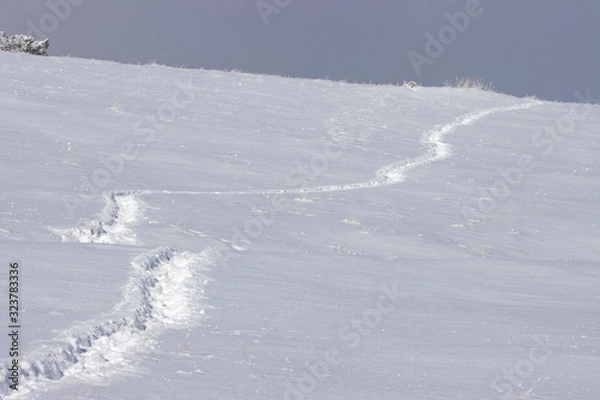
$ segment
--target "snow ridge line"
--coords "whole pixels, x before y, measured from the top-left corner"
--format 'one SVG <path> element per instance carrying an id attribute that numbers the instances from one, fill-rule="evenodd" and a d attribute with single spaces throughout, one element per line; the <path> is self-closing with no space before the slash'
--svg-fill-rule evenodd
<path id="1" fill-rule="evenodd" d="M 133 192 L 127 191 L 118 191 L 104 194 L 107 204 L 103 211 L 104 219 L 93 221 L 84 222 L 82 228 L 60 229 L 50 229 L 53 233 L 61 237 L 61 242 L 97 243 L 110 244 L 140 245 L 137 239 L 137 235 L 128 227 L 141 219 L 143 215 L 143 204 L 134 196 Z"/>
<path id="2" fill-rule="evenodd" d="M 10 389 L 8 364 L 0 364 L 0 397 L 10 394 L 7 399 L 31 398 L 31 393 L 40 389 L 45 390 L 48 383 L 64 379 L 100 383 L 113 374 L 131 374 L 136 372 L 135 363 L 140 353 L 149 352 L 154 338 L 168 329 L 188 327 L 201 324 L 204 318 L 204 287 L 207 282 L 204 271 L 215 264 L 218 252 L 208 246 L 201 253 L 179 252 L 169 248 L 159 248 L 148 254 L 137 256 L 132 262 L 133 272 L 123 290 L 122 300 L 102 322 L 88 322 L 66 330 L 48 344 L 44 344 L 37 350 L 20 361 L 20 373 L 19 392 L 14 392 Z"/>
<path id="3" fill-rule="evenodd" d="M 132 192 L 141 195 L 164 194 L 197 195 L 263 195 L 286 194 L 301 194 L 357 190 L 401 183 L 405 180 L 405 173 L 419 166 L 429 164 L 450 157 L 452 153 L 450 144 L 443 141 L 446 134 L 451 132 L 462 126 L 470 125 L 487 116 L 495 113 L 515 111 L 530 108 L 544 103 L 540 101 L 529 101 L 523 104 L 486 109 L 468 114 L 450 123 L 437 126 L 423 135 L 420 141 L 428 147 L 426 153 L 415 158 L 389 164 L 376 171 L 375 178 L 368 181 L 336 185 L 328 185 L 300 188 L 258 190 L 244 191 L 230 191 L 224 192 L 214 191 L 210 192 L 192 191 L 138 190 Z"/>

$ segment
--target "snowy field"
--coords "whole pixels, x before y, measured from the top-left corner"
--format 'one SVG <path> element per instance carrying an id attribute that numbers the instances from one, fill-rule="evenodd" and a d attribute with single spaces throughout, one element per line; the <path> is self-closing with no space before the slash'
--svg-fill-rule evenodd
<path id="1" fill-rule="evenodd" d="M 0 397 L 8 399 L 80 400 L 119 399 L 600 399 L 600 233 L 599 106 L 527 100 L 475 89 L 378 86 L 70 59 L 0 53 L 0 241 L 3 323 L 0 345 Z M 11 263 L 19 263 L 18 392 L 10 389 L 9 273 Z"/>

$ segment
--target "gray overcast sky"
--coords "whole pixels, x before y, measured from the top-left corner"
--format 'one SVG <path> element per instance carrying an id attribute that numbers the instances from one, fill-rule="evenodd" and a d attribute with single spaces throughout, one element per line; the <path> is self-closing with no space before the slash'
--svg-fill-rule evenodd
<path id="1" fill-rule="evenodd" d="M 494 82 L 498 90 L 515 95 L 535 95 L 542 98 L 575 101 L 574 92 L 590 89 L 594 99 L 600 95 L 600 0 L 480 0 L 479 15 L 470 17 L 461 32 L 455 28 L 448 29 L 445 13 L 465 12 L 469 0 L 261 0 L 273 13 L 261 17 L 255 0 L 38 0 L 3 1 L 0 28 L 10 34 L 31 32 L 31 24 L 51 38 L 50 54 L 112 60 L 129 63 L 145 63 L 155 60 L 160 64 L 192 68 L 223 69 L 301 77 L 343 79 L 352 82 L 401 83 L 405 80 L 415 80 L 425 85 L 441 85 L 444 81 L 456 77 L 477 77 Z M 446 44 L 442 53 L 431 56 L 418 75 L 407 55 L 411 50 L 426 57 L 426 32 L 437 38 L 441 28 Z M 49 4 L 62 4 L 72 4 L 69 14 L 63 5 L 53 12 Z M 430 50 L 440 52 L 434 45 Z"/>

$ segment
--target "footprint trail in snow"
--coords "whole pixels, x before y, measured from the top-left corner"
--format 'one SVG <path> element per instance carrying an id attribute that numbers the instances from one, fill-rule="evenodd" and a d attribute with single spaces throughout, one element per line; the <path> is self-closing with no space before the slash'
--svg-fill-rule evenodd
<path id="1" fill-rule="evenodd" d="M 215 264 L 219 255 L 216 250 L 209 248 L 200 253 L 179 252 L 169 248 L 161 248 L 151 252 L 138 255 L 132 263 L 133 272 L 123 290 L 122 299 L 110 315 L 100 319 L 104 322 L 92 321 L 65 331 L 55 339 L 52 346 L 43 346 L 22 360 L 22 392 L 7 397 L 15 400 L 36 390 L 44 390 L 48 382 L 66 378 L 80 380 L 98 381 L 112 371 L 131 372 L 135 370 L 132 360 L 149 348 L 154 338 L 170 328 L 192 326 L 203 318 L 202 302 L 204 286 L 207 280 L 203 272 Z M 267 195 L 271 194 L 332 192 L 363 189 L 395 184 L 403 182 L 408 171 L 449 157 L 452 153 L 450 144 L 444 142 L 445 136 L 460 127 L 469 125 L 491 114 L 526 109 L 543 103 L 531 101 L 518 105 L 486 109 L 465 115 L 450 123 L 433 128 L 422 136 L 421 141 L 427 148 L 425 153 L 415 158 L 387 165 L 376 171 L 373 179 L 362 182 L 299 188 L 217 192 L 146 190 L 118 191 L 105 194 L 107 204 L 99 221 L 85 221 L 80 228 L 51 229 L 64 242 L 115 244 L 137 246 L 141 244 L 132 228 L 143 218 L 144 204 L 138 196 L 161 194 L 208 195 Z M 7 366 L 1 365 L 0 370 L 0 395 L 9 393 Z"/>
<path id="2" fill-rule="evenodd" d="M 140 245 L 136 234 L 130 227 L 136 225 L 143 215 L 144 205 L 133 193 L 124 191 L 105 194 L 107 204 L 102 214 L 102 219 L 95 221 L 86 221 L 82 223 L 80 228 L 56 229 L 50 229 L 53 233 L 61 237 L 62 242 L 96 243 L 109 244 Z"/>
<path id="3" fill-rule="evenodd" d="M 155 338 L 168 329 L 193 327 L 203 322 L 204 316 L 204 289 L 207 279 L 204 273 L 215 264 L 218 254 L 210 246 L 200 253 L 182 252 L 167 248 L 160 248 L 136 257 L 131 264 L 133 271 L 123 290 L 122 298 L 109 315 L 66 330 L 53 340 L 20 360 L 20 374 L 19 391 L 8 395 L 6 399 L 30 399 L 33 391 L 46 390 L 47 383 L 63 379 L 100 384 L 114 374 L 136 373 L 135 361 L 142 353 L 150 351 Z M 0 368 L 0 396 L 13 392 L 9 387 L 7 367 L 3 364 Z"/>
<path id="4" fill-rule="evenodd" d="M 328 185 L 300 188 L 253 190 L 249 191 L 232 191 L 222 192 L 214 191 L 210 192 L 188 191 L 148 190 L 138 190 L 131 192 L 140 195 L 167 194 L 194 195 L 250 195 L 293 194 L 346 191 L 351 190 L 357 190 L 395 184 L 403 182 L 407 172 L 417 167 L 435 162 L 449 157 L 452 153 L 450 144 L 443 141 L 446 134 L 455 131 L 458 127 L 470 125 L 491 114 L 526 109 L 543 103 L 538 101 L 534 101 L 512 106 L 487 109 L 469 114 L 459 118 L 454 122 L 438 126 L 424 134 L 420 141 L 428 147 L 425 154 L 412 159 L 386 165 L 375 172 L 375 178 L 368 181 L 335 185 Z"/>

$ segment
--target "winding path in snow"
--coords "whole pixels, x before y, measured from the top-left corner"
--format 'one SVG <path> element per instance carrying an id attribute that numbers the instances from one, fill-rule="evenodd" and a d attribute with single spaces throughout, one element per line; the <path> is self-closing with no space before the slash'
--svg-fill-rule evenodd
<path id="1" fill-rule="evenodd" d="M 415 158 L 389 164 L 376 171 L 373 179 L 366 181 L 353 183 L 296 188 L 262 189 L 246 191 L 180 191 L 158 190 L 130 190 L 105 193 L 107 204 L 103 212 L 103 220 L 83 222 L 81 228 L 57 229 L 50 229 L 53 233 L 61 237 L 62 242 L 97 243 L 131 245 L 140 245 L 136 234 L 131 228 L 142 218 L 144 205 L 138 198 L 144 195 L 199 195 L 203 196 L 228 195 L 263 195 L 286 194 L 303 194 L 357 190 L 401 183 L 405 180 L 407 172 L 415 168 L 445 159 L 452 155 L 451 145 L 444 141 L 446 135 L 456 130 L 460 127 L 470 125 L 492 114 L 516 111 L 526 109 L 544 103 L 540 101 L 528 101 L 524 103 L 510 106 L 483 109 L 463 116 L 450 123 L 437 126 L 423 134 L 421 141 L 426 147 L 425 153 Z"/>
<path id="2" fill-rule="evenodd" d="M 103 218 L 99 220 L 82 222 L 80 228 L 55 229 L 50 229 L 53 233 L 61 237 L 61 242 L 98 243 L 107 244 L 140 245 L 136 234 L 130 227 L 134 225 L 143 217 L 144 205 L 133 193 L 124 191 L 119 192 L 112 192 L 104 194 L 107 204 L 103 211 Z"/>
<path id="3" fill-rule="evenodd" d="M 105 194 L 107 204 L 103 212 L 103 219 L 96 221 L 82 222 L 83 227 L 66 229 L 50 229 L 53 233 L 61 237 L 62 242 L 97 243 L 131 245 L 140 245 L 136 233 L 130 228 L 142 218 L 144 205 L 138 198 L 144 195 L 213 195 L 263 195 L 286 194 L 302 194 L 356 190 L 396 184 L 403 182 L 407 172 L 415 168 L 445 159 L 452 155 L 451 145 L 444 141 L 446 135 L 456 130 L 460 127 L 470 125 L 492 114 L 516 111 L 526 109 L 544 103 L 540 101 L 529 101 L 516 105 L 484 109 L 463 116 L 450 123 L 437 126 L 423 134 L 421 141 L 426 147 L 425 153 L 415 158 L 389 164 L 376 171 L 373 179 L 361 182 L 333 185 L 328 185 L 298 188 L 274 189 L 262 189 L 246 191 L 180 191 L 158 190 L 135 190 L 111 192 Z"/>
<path id="4" fill-rule="evenodd" d="M 395 184 L 404 182 L 406 172 L 420 166 L 433 163 L 451 156 L 451 144 L 444 142 L 445 136 L 460 127 L 470 125 L 487 116 L 495 113 L 510 112 L 529 108 L 544 103 L 540 101 L 529 101 L 525 103 L 511 106 L 491 108 L 479 111 L 460 117 L 453 122 L 435 127 L 422 136 L 421 142 L 428 147 L 425 153 L 415 158 L 389 164 L 376 171 L 373 179 L 367 181 L 347 184 L 317 186 L 301 188 L 273 189 L 242 191 L 213 192 L 191 191 L 145 190 L 137 190 L 130 193 L 142 195 L 165 194 L 200 195 L 246 195 L 297 194 L 357 190 Z"/>
<path id="5" fill-rule="evenodd" d="M 67 330 L 56 339 L 51 346 L 44 346 L 21 361 L 21 391 L 6 398 L 26 398 L 28 393 L 44 387 L 46 382 L 59 380 L 66 377 L 101 381 L 111 372 L 136 368 L 131 363 L 140 353 L 150 349 L 154 338 L 170 328 L 193 326 L 203 319 L 202 299 L 206 278 L 202 272 L 216 263 L 218 251 L 208 248 L 201 253 L 179 252 L 169 248 L 161 248 L 137 256 L 132 263 L 133 272 L 124 288 L 121 301 L 107 317 Z M 64 242 L 118 244 L 136 246 L 141 245 L 133 229 L 143 216 L 144 205 L 138 196 L 162 194 L 211 195 L 248 195 L 297 194 L 356 190 L 396 184 L 404 181 L 407 172 L 417 167 L 451 157 L 451 144 L 444 142 L 445 136 L 460 127 L 469 125 L 491 114 L 526 109 L 543 103 L 538 101 L 530 101 L 518 105 L 485 109 L 465 115 L 448 124 L 436 126 L 422 136 L 421 141 L 426 147 L 425 153 L 415 158 L 387 165 L 376 171 L 374 179 L 355 183 L 298 188 L 216 192 L 149 190 L 136 190 L 105 193 L 107 203 L 100 220 L 84 222 L 80 228 L 62 229 L 51 229 Z M 8 380 L 0 378 L 0 395 L 9 393 Z M 0 366 L 0 376 L 8 377 L 7 366 Z"/>

